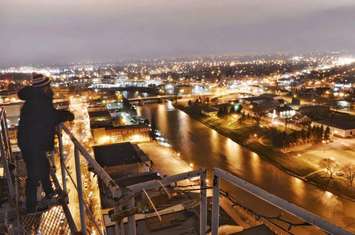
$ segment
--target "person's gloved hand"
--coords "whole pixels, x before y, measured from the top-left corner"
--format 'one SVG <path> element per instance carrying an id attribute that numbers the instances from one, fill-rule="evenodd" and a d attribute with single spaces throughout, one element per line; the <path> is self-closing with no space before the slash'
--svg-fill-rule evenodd
<path id="1" fill-rule="evenodd" d="M 73 113 L 69 111 L 61 111 L 61 122 L 69 121 L 73 121 L 75 117 Z"/>
<path id="2" fill-rule="evenodd" d="M 72 112 L 68 111 L 68 119 L 66 120 L 71 121 L 73 121 L 75 118 L 74 114 Z"/>

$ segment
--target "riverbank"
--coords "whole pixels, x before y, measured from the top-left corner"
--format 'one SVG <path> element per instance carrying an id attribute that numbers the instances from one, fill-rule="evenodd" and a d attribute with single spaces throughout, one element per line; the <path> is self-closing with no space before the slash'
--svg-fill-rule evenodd
<path id="1" fill-rule="evenodd" d="M 260 224 L 260 220 L 274 231 L 283 234 L 288 229 L 286 224 L 278 221 L 273 221 L 258 217 L 255 213 L 265 214 L 265 205 L 262 203 L 253 203 L 253 206 L 247 205 L 242 206 L 236 201 L 231 201 L 230 198 L 220 195 L 220 205 L 223 211 L 238 225 L 244 229 L 252 227 Z M 169 176 L 186 172 L 198 169 L 198 166 L 194 167 L 193 164 L 186 162 L 183 158 L 174 148 L 163 146 L 156 142 L 152 141 L 138 144 L 141 149 L 149 156 L 153 163 L 153 169 L 157 171 L 162 175 Z M 311 227 L 296 227 L 292 228 L 292 232 L 296 234 L 313 235 L 323 234 L 320 230 L 313 226 Z M 178 185 L 191 185 L 191 181 L 181 181 Z M 291 218 L 295 222 L 299 221 L 286 213 L 284 218 Z M 207 189 L 207 196 L 212 197 L 212 189 Z M 275 215 L 283 212 L 275 208 L 273 208 Z M 211 182 L 207 179 L 207 183 L 209 186 Z M 254 208 L 251 210 L 246 208 Z"/>
<path id="2" fill-rule="evenodd" d="M 236 125 L 228 116 L 220 118 L 209 116 L 201 115 L 201 110 L 194 106 L 190 106 L 176 105 L 176 108 L 184 112 L 194 119 L 215 130 L 219 133 L 231 139 L 239 144 L 256 153 L 263 158 L 289 174 L 314 185 L 325 191 L 329 192 L 341 197 L 354 201 L 355 197 L 355 192 L 354 188 L 349 186 L 342 176 L 334 176 L 331 181 L 324 171 L 319 173 L 320 168 L 318 164 L 314 164 L 303 157 L 289 156 L 291 155 L 280 151 L 267 144 L 263 143 L 262 135 L 265 135 L 265 128 L 254 125 Z M 255 138 L 250 138 L 250 136 L 255 136 Z M 312 174 L 315 172 L 319 172 L 317 174 Z"/>

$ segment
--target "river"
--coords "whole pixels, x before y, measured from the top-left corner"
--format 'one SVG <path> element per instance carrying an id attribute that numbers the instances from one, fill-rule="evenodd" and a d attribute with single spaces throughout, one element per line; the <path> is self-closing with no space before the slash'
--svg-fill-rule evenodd
<path id="1" fill-rule="evenodd" d="M 216 167 L 226 170 L 241 177 L 265 190 L 312 212 L 339 226 L 343 227 L 350 231 L 355 232 L 355 202 L 350 201 L 336 196 L 328 192 L 323 191 L 316 187 L 286 173 L 261 158 L 255 153 L 248 150 L 230 139 L 219 134 L 214 130 L 191 118 L 185 113 L 172 107 L 167 104 L 148 104 L 137 108 L 138 114 L 144 116 L 150 120 L 155 120 L 157 127 L 175 149 L 181 153 L 181 157 L 186 161 L 194 164 L 195 167 L 201 167 L 209 169 Z M 241 191 L 233 189 L 233 191 L 238 197 L 240 202 L 255 210 L 260 210 L 268 215 L 275 215 L 276 211 L 266 204 L 261 204 L 254 198 Z M 222 188 L 227 186 L 222 183 Z"/>

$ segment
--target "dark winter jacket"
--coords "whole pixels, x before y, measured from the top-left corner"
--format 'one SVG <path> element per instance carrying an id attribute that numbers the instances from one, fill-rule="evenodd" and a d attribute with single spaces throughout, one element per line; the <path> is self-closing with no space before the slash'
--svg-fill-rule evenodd
<path id="1" fill-rule="evenodd" d="M 40 150 L 49 151 L 54 149 L 54 141 L 55 127 L 60 123 L 66 121 L 70 121 L 74 119 L 73 113 L 66 111 L 61 111 L 54 109 L 52 96 L 44 93 L 42 89 L 31 87 L 25 87 L 18 92 L 18 97 L 25 102 L 21 110 L 18 132 L 18 143 L 20 148 L 23 149 L 35 148 Z"/>

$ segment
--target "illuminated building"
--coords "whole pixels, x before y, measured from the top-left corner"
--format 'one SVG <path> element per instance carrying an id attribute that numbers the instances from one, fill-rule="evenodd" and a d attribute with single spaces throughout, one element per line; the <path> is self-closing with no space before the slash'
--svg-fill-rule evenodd
<path id="1" fill-rule="evenodd" d="M 140 118 L 125 112 L 114 113 L 111 115 L 109 111 L 105 109 L 100 111 L 91 112 L 89 113 L 90 117 L 91 129 L 92 134 L 95 145 L 101 145 L 117 143 L 128 142 L 147 142 L 151 140 L 150 131 L 150 127 L 144 123 L 144 120 Z"/>
<path id="2" fill-rule="evenodd" d="M 151 161 L 143 151 L 135 144 L 127 142 L 123 143 L 107 145 L 95 146 L 93 148 L 96 161 L 111 175 L 112 174 L 116 175 L 116 177 L 121 177 L 134 174 L 135 175 L 142 173 L 149 172 L 151 167 Z"/>

